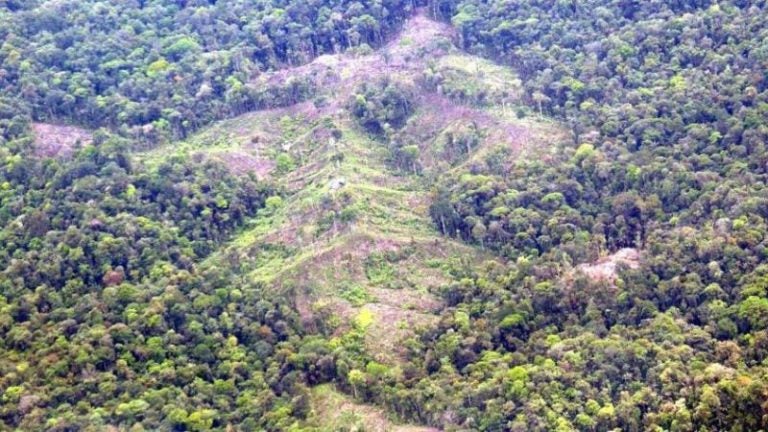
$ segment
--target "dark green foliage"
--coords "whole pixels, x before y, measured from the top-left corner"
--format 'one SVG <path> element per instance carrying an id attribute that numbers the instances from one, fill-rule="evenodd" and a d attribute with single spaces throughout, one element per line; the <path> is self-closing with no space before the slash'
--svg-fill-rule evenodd
<path id="1" fill-rule="evenodd" d="M 531 106 L 562 119 L 571 129 L 573 140 L 547 159 L 513 163 L 510 170 L 492 158 L 455 178 L 445 179 L 430 210 L 441 232 L 493 249 L 517 261 L 511 271 L 497 275 L 483 271 L 445 289 L 446 299 L 452 306 L 437 329 L 424 334 L 414 354 L 430 377 L 413 387 L 462 382 L 434 413 L 445 409 L 462 413 L 456 423 L 483 430 L 645 430 L 764 430 L 766 406 L 758 394 L 765 393 L 766 294 L 760 283 L 765 257 L 765 149 L 768 91 L 762 50 L 745 27 L 762 34 L 768 26 L 764 11 L 744 2 L 666 2 L 539 2 L 491 3 L 466 0 L 442 11 L 459 29 L 464 47 L 510 63 L 520 69 Z M 626 247 L 639 248 L 644 257 L 638 270 L 624 271 L 617 282 L 572 276 L 575 264 L 589 262 Z M 471 326 L 457 325 L 455 311 L 469 311 Z M 497 371 L 500 364 L 511 365 L 508 372 Z M 456 370 L 445 373 L 446 359 Z M 492 406 L 496 416 L 484 416 Z"/>
<path id="2" fill-rule="evenodd" d="M 135 163 L 127 151 L 147 142 L 184 135 L 210 120 L 261 107 L 293 104 L 313 96 L 312 80 L 282 75 L 274 86 L 251 86 L 260 73 L 306 62 L 319 55 L 357 47 L 379 47 L 416 5 L 398 2 L 94 1 L 74 2 L 7 1 L 0 10 L 0 214 L 0 420 L 4 428 L 24 430 L 102 430 L 111 426 L 152 430 L 292 430 L 313 414 L 308 386 L 331 381 L 358 400 L 379 404 L 400 417 L 450 430 L 526 431 L 579 430 L 759 431 L 768 429 L 768 239 L 768 149 L 768 49 L 768 13 L 760 2 L 571 0 L 557 1 L 435 0 L 427 5 L 430 15 L 454 24 L 461 47 L 515 67 L 523 81 L 525 106 L 519 116 L 552 116 L 567 127 L 570 137 L 548 149 L 530 149 L 523 159 L 504 151 L 488 152 L 466 164 L 487 132 L 470 120 L 444 130 L 439 142 L 447 171 L 415 180 L 437 179 L 429 211 L 437 231 L 498 255 L 480 265 L 469 258 L 440 262 L 444 306 L 435 322 L 416 329 L 397 368 L 382 364 L 366 348 L 366 329 L 375 319 L 369 310 L 339 328 L 335 314 L 321 308 L 298 315 L 299 303 L 251 281 L 238 254 L 222 245 L 252 217 L 277 215 L 290 194 L 275 185 L 232 174 L 219 164 L 178 157 L 150 169 Z M 361 127 L 389 146 L 389 161 L 404 173 L 420 174 L 419 145 L 404 132 L 420 96 L 393 78 L 360 85 L 346 107 Z M 31 156 L 31 120 L 65 120 L 109 129 L 66 161 Z M 314 208 L 318 238 L 352 231 L 365 214 L 345 190 L 324 196 Z M 395 252 L 369 255 L 359 276 L 372 286 L 396 289 L 406 282 Z M 432 91 L 451 79 L 455 87 L 441 90 L 455 103 L 490 104 L 484 89 L 463 85 L 459 71 L 421 78 Z M 591 277 L 578 266 L 604 260 L 626 247 L 636 250 L 641 259 L 603 278 Z M 374 300 L 362 283 L 340 283 L 338 296 L 357 306 Z M 277 177 L 295 172 L 297 164 L 288 153 L 273 153 Z M 249 251 L 280 256 L 294 244 Z M 312 288 L 292 285 L 291 295 Z M 334 125 L 333 139 L 344 139 Z"/>
<path id="3" fill-rule="evenodd" d="M 7 149 L 17 149 L 28 139 L 31 117 L 30 109 L 25 102 L 16 98 L 0 97 L 0 145 Z"/>
<path id="4" fill-rule="evenodd" d="M 263 106 L 278 106 L 307 96 L 299 81 L 292 83 L 291 88 L 270 90 L 266 95 L 248 86 L 249 81 L 261 71 L 305 63 L 318 55 L 337 52 L 363 44 L 378 46 L 388 34 L 397 28 L 410 9 L 410 5 L 398 0 L 379 2 L 336 0 L 319 4 L 309 2 L 191 1 L 141 1 L 111 2 L 92 0 L 60 3 L 27 3 L 9 6 L 13 14 L 0 9 L 0 40 L 4 41 L 0 55 L 0 89 L 5 94 L 21 94 L 34 109 L 36 119 L 67 119 L 72 122 L 92 127 L 107 126 L 150 141 L 167 135 L 182 136 L 215 119 Z"/>
<path id="5" fill-rule="evenodd" d="M 366 131 L 388 141 L 390 154 L 389 161 L 394 167 L 403 172 L 416 174 L 421 171 L 418 145 L 407 143 L 395 137 L 396 132 L 404 127 L 409 119 L 414 113 L 416 108 L 415 91 L 396 81 L 387 79 L 373 84 L 366 83 L 359 87 L 347 105 L 356 120 Z"/>
<path id="6" fill-rule="evenodd" d="M 258 419 L 258 426 L 282 429 L 286 418 L 265 416 L 271 409 L 295 402 L 298 416 L 306 401 L 300 388 L 283 384 L 288 370 L 275 370 L 275 345 L 289 349 L 299 326 L 289 308 L 262 300 L 259 287 L 246 284 L 236 275 L 216 269 L 200 270 L 198 263 L 220 245 L 229 234 L 262 207 L 266 198 L 276 191 L 247 177 L 233 177 L 222 166 L 175 158 L 150 171 L 131 166 L 118 141 L 110 140 L 83 149 L 67 163 L 18 155 L 4 157 L 0 169 L 0 227 L 0 284 L 2 368 L 0 418 L 5 426 L 29 430 L 72 430 L 110 425 L 130 426 L 140 423 L 149 428 L 201 430 L 244 422 L 248 417 Z M 324 374 L 315 381 L 330 379 Z"/>
<path id="7" fill-rule="evenodd" d="M 413 91 L 394 81 L 388 80 L 372 84 L 365 83 L 355 93 L 349 103 L 350 110 L 361 126 L 371 133 L 381 135 L 402 128 L 415 109 Z"/>

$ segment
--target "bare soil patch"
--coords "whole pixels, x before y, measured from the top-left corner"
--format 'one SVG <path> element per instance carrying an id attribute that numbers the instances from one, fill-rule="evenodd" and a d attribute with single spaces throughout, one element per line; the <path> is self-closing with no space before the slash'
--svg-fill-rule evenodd
<path id="1" fill-rule="evenodd" d="M 234 174 L 246 174 L 251 173 L 255 174 L 258 179 L 266 179 L 274 169 L 276 165 L 274 161 L 268 159 L 260 158 L 248 153 L 240 151 L 232 151 L 230 152 L 222 152 L 215 154 L 214 158 L 221 160 Z"/>
<path id="2" fill-rule="evenodd" d="M 249 84 L 255 87 L 283 87 L 289 85 L 291 81 L 309 80 L 318 89 L 333 89 L 333 97 L 324 111 L 334 111 L 341 106 L 359 84 L 388 75 L 396 75 L 412 83 L 414 78 L 424 70 L 426 59 L 446 54 L 450 50 L 455 48 L 452 41 L 456 38 L 455 30 L 447 24 L 436 22 L 419 13 L 407 21 L 399 35 L 374 53 L 363 55 L 348 53 L 323 55 L 306 64 L 263 74 Z"/>
<path id="3" fill-rule="evenodd" d="M 468 163 L 484 161 L 484 158 L 494 151 L 503 150 L 506 156 L 502 163 L 509 169 L 522 157 L 535 150 L 536 157 L 546 161 L 553 143 L 560 142 L 566 138 L 565 131 L 555 124 L 533 119 L 520 119 L 508 108 L 495 108 L 489 109 L 458 103 L 446 96 L 433 92 L 422 92 L 418 97 L 419 111 L 399 134 L 401 141 L 419 145 L 419 161 L 426 170 L 445 169 L 441 164 L 452 163 L 456 166 L 464 166 Z M 455 139 L 463 136 L 476 136 L 476 141 L 468 150 L 461 146 L 461 151 L 455 143 L 453 151 L 447 148 L 448 137 Z"/>
<path id="4" fill-rule="evenodd" d="M 368 290 L 378 301 L 382 305 L 393 307 L 404 310 L 411 310 L 423 313 L 437 313 L 444 306 L 442 302 L 429 293 L 406 289 L 392 289 L 377 287 L 373 287 Z"/>
<path id="5" fill-rule="evenodd" d="M 93 138 L 91 133 L 84 129 L 75 126 L 46 123 L 33 123 L 32 126 L 34 137 L 34 151 L 36 156 L 51 158 L 58 157 L 69 157 L 75 150 L 79 146 L 90 144 Z"/>
<path id="6" fill-rule="evenodd" d="M 641 256 L 639 251 L 634 248 L 623 248 L 610 255 L 603 258 L 592 264 L 582 264 L 577 267 L 577 271 L 582 273 L 590 279 L 596 282 L 604 281 L 605 282 L 615 282 L 618 276 L 618 270 L 621 265 L 625 266 L 631 269 L 639 269 Z"/>

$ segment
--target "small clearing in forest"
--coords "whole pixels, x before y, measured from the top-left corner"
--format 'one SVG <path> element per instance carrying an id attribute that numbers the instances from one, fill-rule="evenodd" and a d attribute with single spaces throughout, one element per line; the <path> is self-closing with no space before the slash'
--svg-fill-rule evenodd
<path id="1" fill-rule="evenodd" d="M 618 278 L 618 270 L 621 265 L 625 266 L 631 269 L 637 269 L 640 265 L 640 252 L 634 248 L 623 248 L 610 255 L 606 256 L 591 264 L 581 264 L 576 269 L 593 281 L 598 282 L 598 281 L 613 282 Z"/>
<path id="2" fill-rule="evenodd" d="M 312 426 L 317 427 L 319 431 L 328 432 L 341 430 L 375 432 L 441 432 L 436 428 L 408 425 L 401 425 L 395 424 L 388 418 L 383 410 L 370 405 L 357 403 L 348 396 L 336 390 L 329 384 L 314 387 L 312 394 L 313 415 L 309 422 Z"/>
<path id="3" fill-rule="evenodd" d="M 34 137 L 34 151 L 37 156 L 50 158 L 55 157 L 67 157 L 74 153 L 75 149 L 79 146 L 90 144 L 93 138 L 91 133 L 84 129 L 75 126 L 46 123 L 33 123 L 32 126 Z"/>

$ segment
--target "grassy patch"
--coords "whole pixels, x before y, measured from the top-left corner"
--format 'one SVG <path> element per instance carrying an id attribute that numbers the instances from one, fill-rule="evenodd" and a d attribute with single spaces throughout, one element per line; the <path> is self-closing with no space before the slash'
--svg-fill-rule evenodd
<path id="1" fill-rule="evenodd" d="M 375 319 L 373 312 L 366 308 L 362 308 L 354 320 L 354 324 L 356 328 L 362 331 L 366 330 L 368 327 L 374 323 Z"/>
<path id="2" fill-rule="evenodd" d="M 375 301 L 375 298 L 369 294 L 365 287 L 359 284 L 352 283 L 348 283 L 343 285 L 339 292 L 339 296 L 349 302 L 354 306 L 358 307 L 371 302 Z"/>
<path id="3" fill-rule="evenodd" d="M 443 78 L 441 87 L 446 95 L 463 100 L 484 104 L 491 104 L 512 103 L 518 100 L 520 96 L 522 85 L 521 81 L 511 69 L 477 57 L 466 55 L 457 54 L 444 56 L 438 61 L 436 69 Z"/>
<path id="4" fill-rule="evenodd" d="M 392 263 L 387 258 L 387 254 L 381 253 L 373 253 L 365 260 L 365 272 L 368 279 L 373 285 L 390 286 L 394 280 L 396 274 L 396 270 Z"/>

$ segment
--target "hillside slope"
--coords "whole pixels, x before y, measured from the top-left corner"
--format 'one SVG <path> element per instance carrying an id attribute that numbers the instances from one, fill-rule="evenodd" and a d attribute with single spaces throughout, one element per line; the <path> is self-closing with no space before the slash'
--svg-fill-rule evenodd
<path id="1" fill-rule="evenodd" d="M 276 295 L 288 295 L 306 327 L 341 340 L 356 330 L 361 319 L 365 320 L 363 348 L 372 361 L 395 368 L 406 353 L 405 342 L 419 326 L 434 324 L 443 306 L 441 290 L 457 280 L 456 268 L 480 266 L 485 260 L 503 264 L 490 254 L 442 236 L 430 218 L 433 178 L 453 169 L 458 171 L 492 154 L 501 154 L 503 163 L 512 163 L 532 150 L 543 156 L 565 135 L 556 125 L 544 119 L 520 119 L 514 112 L 518 102 L 513 71 L 460 52 L 453 44 L 454 33 L 448 26 L 429 20 L 422 11 L 406 22 L 401 33 L 378 52 L 325 55 L 306 65 L 263 76 L 253 86 L 284 85 L 279 81 L 310 77 L 317 87 L 315 100 L 284 108 L 258 111 L 216 124 L 187 140 L 140 155 L 145 164 L 158 164 L 167 157 L 181 154 L 222 161 L 238 174 L 250 173 L 282 185 L 285 193 L 249 222 L 235 238 L 203 263 L 203 267 L 229 268 Z M 364 83 L 393 82 L 411 91 L 415 110 L 400 128 L 381 135 L 364 129 L 349 107 Z M 404 168 L 393 161 L 392 142 L 412 142 L 418 144 L 418 157 Z M 471 134 L 467 149 L 449 149 L 449 140 Z M 439 86 L 427 80 L 426 75 L 443 74 Z"/>
<path id="2" fill-rule="evenodd" d="M 0 3 L 0 430 L 69 431 L 444 431 L 766 431 L 768 425 L 768 5 L 744 0 L 524 0 L 126 0 L 11 0 Z"/>

